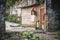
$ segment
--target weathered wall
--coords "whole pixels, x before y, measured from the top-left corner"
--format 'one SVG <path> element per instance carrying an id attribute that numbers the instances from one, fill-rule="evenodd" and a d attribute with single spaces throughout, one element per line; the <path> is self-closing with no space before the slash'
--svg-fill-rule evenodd
<path id="1" fill-rule="evenodd" d="M 34 24 L 35 23 L 31 21 L 31 13 L 32 7 L 28 8 L 26 8 L 22 9 L 22 26 L 33 26 Z M 25 19 L 24 20 L 24 18 L 25 18 Z M 26 21 L 25 22 L 25 20 L 26 20 Z"/>
<path id="2" fill-rule="evenodd" d="M 19 5 L 15 6 L 17 5 L 13 5 L 13 7 L 10 7 L 10 15 L 15 14 L 17 14 L 19 17 L 21 13 L 21 8 L 19 8 Z"/>
<path id="3" fill-rule="evenodd" d="M 25 14 L 29 14 L 24 17 L 29 17 L 30 18 L 30 23 L 29 22 L 27 23 L 24 24 L 25 27 L 25 25 L 29 26 L 35 26 L 36 28 L 36 21 L 39 20 L 40 22 L 39 21 L 40 26 L 41 24 L 40 12 L 40 7 L 44 7 L 42 3 L 41 5 L 33 6 L 37 14 L 37 15 L 34 22 L 31 21 L 31 13 L 32 7 L 24 8 L 22 10 L 22 17 L 24 13 Z M 23 26 L 23 22 L 22 20 L 22 24 Z M 29 23 L 29 25 L 27 25 L 28 23 Z M 22 18 L 23 20 L 23 17 Z"/>

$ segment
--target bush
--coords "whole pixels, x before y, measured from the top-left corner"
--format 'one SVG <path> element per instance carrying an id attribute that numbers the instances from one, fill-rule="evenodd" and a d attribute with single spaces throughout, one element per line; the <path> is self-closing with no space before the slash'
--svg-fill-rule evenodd
<path id="1" fill-rule="evenodd" d="M 57 33 L 58 38 L 57 36 L 57 38 L 60 39 L 60 29 Z"/>
<path id="2" fill-rule="evenodd" d="M 6 21 L 17 23 L 21 24 L 19 23 L 21 23 L 21 19 L 20 17 L 18 21 L 18 17 L 15 13 L 15 15 L 6 15 Z"/>
<path id="3" fill-rule="evenodd" d="M 8 38 L 12 37 L 11 36 L 11 33 L 9 32 L 6 33 Z"/>
<path id="4" fill-rule="evenodd" d="M 40 40 L 39 36 L 36 36 L 29 32 L 22 32 L 21 35 L 25 38 L 29 40 Z"/>

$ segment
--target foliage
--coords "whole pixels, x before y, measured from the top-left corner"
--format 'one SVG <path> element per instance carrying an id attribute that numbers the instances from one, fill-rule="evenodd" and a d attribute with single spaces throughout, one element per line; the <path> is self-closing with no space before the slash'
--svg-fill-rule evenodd
<path id="1" fill-rule="evenodd" d="M 6 7 L 8 8 L 14 4 L 15 4 L 16 1 L 20 1 L 18 0 L 6 0 Z"/>
<path id="2" fill-rule="evenodd" d="M 20 33 L 25 39 L 32 40 L 49 40 L 49 38 L 48 37 L 44 38 L 43 39 L 38 36 L 39 35 L 34 35 L 33 33 L 27 32 L 22 32 Z"/>
<path id="3" fill-rule="evenodd" d="M 57 33 L 58 39 L 60 39 L 60 29 Z"/>
<path id="4" fill-rule="evenodd" d="M 18 18 L 16 14 L 14 15 L 7 15 L 6 17 L 6 21 L 17 23 L 21 24 L 19 23 L 21 23 L 21 19 L 20 17 L 18 21 Z"/>
<path id="5" fill-rule="evenodd" d="M 23 32 L 21 33 L 23 37 L 29 40 L 40 40 L 39 36 L 35 35 L 31 34 L 33 33 L 27 32 Z"/>
<path id="6" fill-rule="evenodd" d="M 16 37 L 15 39 L 14 37 L 14 40 L 18 40 L 20 39 Z"/>
<path id="7" fill-rule="evenodd" d="M 9 32 L 6 33 L 8 38 L 12 37 L 11 36 L 11 33 Z"/>
<path id="8" fill-rule="evenodd" d="M 45 40 L 50 40 L 47 38 L 45 38 Z"/>

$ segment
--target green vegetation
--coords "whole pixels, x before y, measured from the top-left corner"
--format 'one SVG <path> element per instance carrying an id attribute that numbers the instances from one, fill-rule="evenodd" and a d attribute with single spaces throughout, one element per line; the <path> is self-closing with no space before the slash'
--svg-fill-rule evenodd
<path id="1" fill-rule="evenodd" d="M 22 32 L 21 35 L 25 38 L 29 40 L 40 40 L 39 36 L 35 35 L 31 34 L 33 33 L 27 32 Z"/>
<path id="2" fill-rule="evenodd" d="M 27 40 L 49 40 L 49 38 L 48 37 L 45 38 L 43 37 L 43 38 L 39 37 L 38 35 L 36 35 L 30 32 L 20 32 L 20 33 L 18 33 L 18 35 L 15 34 L 10 32 L 7 33 L 7 37 L 10 40 L 13 38 L 13 40 L 19 40 L 20 39 L 20 37 L 25 40 L 27 39 Z M 13 35 L 14 34 L 14 35 Z"/>
<path id="3" fill-rule="evenodd" d="M 57 32 L 57 35 L 53 38 L 60 40 L 60 30 L 55 31 Z"/>
<path id="4" fill-rule="evenodd" d="M 10 8 L 11 5 L 12 7 L 13 3 L 14 5 L 16 1 L 20 1 L 18 0 L 6 0 L 6 8 Z"/>
<path id="5" fill-rule="evenodd" d="M 15 13 L 15 15 L 11 15 L 7 14 L 6 17 L 6 21 L 17 23 L 21 24 L 19 23 L 21 23 L 21 18 L 16 15 Z M 19 21 L 18 19 L 19 18 Z"/>
<path id="6" fill-rule="evenodd" d="M 57 39 L 59 39 L 60 40 L 60 29 L 57 33 Z"/>
<path id="7" fill-rule="evenodd" d="M 10 38 L 11 37 L 11 33 L 9 32 L 5 34 L 8 36 L 6 37 Z"/>
<path id="8" fill-rule="evenodd" d="M 31 40 L 49 40 L 49 38 L 48 37 L 44 38 L 41 38 L 37 35 L 32 34 L 34 33 L 26 32 L 21 32 L 23 33 L 19 33 L 26 39 Z"/>

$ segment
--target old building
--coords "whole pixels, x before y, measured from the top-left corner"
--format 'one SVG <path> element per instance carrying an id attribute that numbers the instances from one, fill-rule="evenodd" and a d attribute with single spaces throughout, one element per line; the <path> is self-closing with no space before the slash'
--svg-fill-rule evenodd
<path id="1" fill-rule="evenodd" d="M 16 15 L 21 16 L 20 13 L 21 15 L 21 10 L 20 5 L 21 7 L 20 2 L 15 2 L 15 4 L 14 5 L 10 7 L 10 15 L 14 14 L 18 14 Z"/>
<path id="2" fill-rule="evenodd" d="M 42 0 L 23 0 L 21 1 L 22 5 L 21 3 L 22 8 L 21 6 L 22 13 L 21 11 L 22 17 L 22 26 L 28 26 L 32 27 L 30 26 L 36 27 L 38 22 L 39 26 L 39 27 L 43 27 L 41 26 L 44 25 L 45 21 L 44 17 L 45 13 L 45 7 L 44 0 L 40 1 Z"/>
<path id="3" fill-rule="evenodd" d="M 46 27 L 46 23 L 47 25 L 46 20 L 46 16 L 47 16 L 45 11 L 46 9 L 45 5 L 45 1 L 43 0 L 21 0 L 21 1 L 16 3 L 16 4 L 11 7 L 10 8 L 10 14 L 18 14 L 19 17 L 21 13 L 22 21 L 21 19 L 22 23 L 21 22 L 22 26 L 27 27 L 39 27 L 45 29 Z"/>

